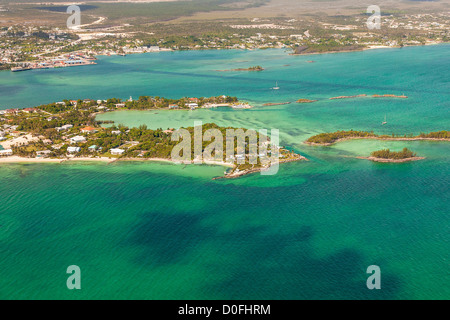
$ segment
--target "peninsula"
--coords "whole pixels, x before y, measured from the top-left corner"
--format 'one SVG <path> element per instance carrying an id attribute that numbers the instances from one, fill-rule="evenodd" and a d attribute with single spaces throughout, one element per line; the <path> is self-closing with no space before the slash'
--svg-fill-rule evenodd
<path id="1" fill-rule="evenodd" d="M 404 135 L 402 136 L 393 134 L 391 135 L 378 135 L 372 132 L 362 131 L 357 131 L 352 130 L 348 131 L 340 131 L 329 133 L 322 133 L 313 136 L 307 139 L 304 143 L 311 145 L 328 146 L 338 142 L 353 139 L 367 139 L 390 140 L 401 140 L 406 141 L 423 140 L 446 141 L 450 141 L 450 131 L 441 131 L 426 133 L 422 133 L 416 136 L 410 135 Z"/>
<path id="2" fill-rule="evenodd" d="M 39 106 L 35 108 L 5 110 L 0 118 L 0 139 L 2 147 L 0 151 L 0 163 L 87 161 L 153 161 L 180 162 L 176 159 L 172 159 L 172 151 L 179 143 L 177 139 L 172 139 L 175 129 L 149 129 L 144 125 L 137 128 L 130 128 L 123 126 L 101 127 L 101 122 L 94 119 L 100 106 L 92 100 L 78 100 Z M 202 137 L 214 132 L 215 141 L 209 145 L 202 142 L 201 159 L 194 153 L 195 147 L 188 142 L 188 150 L 182 149 L 182 163 L 200 163 L 226 166 L 230 168 L 225 174 L 224 178 L 234 178 L 268 169 L 274 162 L 279 163 L 306 160 L 306 158 L 288 149 L 272 144 L 269 137 L 242 128 L 220 127 L 213 123 L 202 125 Z M 105 103 L 104 111 L 122 108 L 141 110 L 148 108 L 171 108 L 165 106 L 170 102 L 181 107 L 186 98 L 176 100 L 140 96 L 139 100 L 122 103 L 116 99 L 99 100 L 99 104 Z M 197 99 L 198 103 L 227 100 L 235 101 L 234 98 L 222 96 Z M 182 136 L 183 141 L 187 139 L 193 143 L 198 137 L 194 135 L 195 127 L 182 128 L 189 133 L 188 137 Z M 230 132 L 234 135 L 232 140 L 227 138 Z M 225 155 L 224 145 L 227 151 Z M 230 147 L 233 152 L 229 153 Z"/>

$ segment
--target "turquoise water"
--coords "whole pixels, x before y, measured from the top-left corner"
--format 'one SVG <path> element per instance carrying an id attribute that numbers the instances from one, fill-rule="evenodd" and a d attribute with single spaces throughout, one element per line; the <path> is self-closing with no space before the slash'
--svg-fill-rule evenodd
<path id="1" fill-rule="evenodd" d="M 157 163 L 119 163 L 111 164 L 85 163 L 0 165 L 0 298 L 51 299 L 313 299 L 450 299 L 449 246 L 449 144 L 442 142 L 346 141 L 331 147 L 310 147 L 301 143 L 309 136 L 319 132 L 346 129 L 373 130 L 378 133 L 415 133 L 449 128 L 450 45 L 297 57 L 289 56 L 281 50 L 183 52 L 101 58 L 97 66 L 19 73 L 0 73 L 0 88 L 3 107 L 32 105 L 68 98 L 156 95 L 173 97 L 230 94 L 250 101 L 259 107 L 249 110 L 227 109 L 184 111 L 118 112 L 101 115 L 100 119 L 111 119 L 130 126 L 144 123 L 151 127 L 175 127 L 193 124 L 193 120 L 258 129 L 280 129 L 281 142 L 308 157 L 311 161 L 284 164 L 276 176 L 251 175 L 237 180 L 211 180 L 223 173 L 224 168 L 215 166 L 181 166 Z M 427 158 L 421 161 L 401 164 L 381 164 L 353 158 L 381 148 L 401 149 L 405 146 Z M 66 268 L 73 264 L 81 266 L 83 290 L 71 291 L 66 288 Z M 329 101 L 329 96 L 362 94 L 406 94 L 410 99 L 360 99 Z M 382 289 L 373 291 L 366 289 L 367 267 L 373 264 L 381 266 Z M 299 98 L 319 99 L 317 103 L 262 107 L 262 103 L 292 101 Z M 213 71 L 260 64 L 267 69 L 260 73 Z M 276 80 L 281 88 L 278 92 L 270 89 Z M 389 124 L 380 126 L 386 113 Z"/>

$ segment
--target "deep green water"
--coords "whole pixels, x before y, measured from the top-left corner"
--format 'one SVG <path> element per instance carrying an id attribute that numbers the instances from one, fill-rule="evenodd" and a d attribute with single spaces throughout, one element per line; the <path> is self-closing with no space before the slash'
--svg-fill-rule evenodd
<path id="1" fill-rule="evenodd" d="M 155 95 L 173 97 L 230 94 L 255 103 L 294 101 L 299 98 L 312 98 L 320 100 L 312 104 L 294 104 L 237 111 L 228 109 L 186 111 L 118 112 L 99 117 L 132 126 L 144 123 L 151 127 L 193 126 L 193 120 L 258 129 L 279 128 L 282 143 L 307 156 L 311 161 L 283 164 L 276 176 L 251 175 L 237 180 L 210 180 L 224 172 L 223 167 L 150 163 L 89 164 L 85 163 L 58 164 L 0 165 L 0 298 L 118 299 L 350 299 L 450 299 L 449 245 L 449 164 L 450 144 L 442 142 L 347 141 L 331 147 L 311 147 L 301 144 L 308 136 L 320 132 L 342 129 L 373 130 L 378 133 L 417 133 L 424 131 L 449 129 L 450 45 L 438 46 L 294 57 L 279 50 L 182 52 L 101 58 L 97 66 L 19 73 L 0 73 L 1 107 L 34 105 L 69 98 L 98 98 Z M 406 146 L 426 158 L 422 161 L 400 164 L 381 164 L 352 158 L 380 148 L 400 149 Z M 73 264 L 80 266 L 82 273 L 82 291 L 69 291 L 66 287 L 66 267 Z M 329 96 L 362 94 L 406 94 L 410 99 L 359 99 L 329 101 Z M 367 267 L 373 264 L 381 267 L 383 289 L 372 291 L 366 288 Z M 213 71 L 260 64 L 267 69 L 259 73 Z M 270 90 L 276 80 L 281 88 L 277 91 Z M 386 113 L 389 124 L 380 126 Z"/>

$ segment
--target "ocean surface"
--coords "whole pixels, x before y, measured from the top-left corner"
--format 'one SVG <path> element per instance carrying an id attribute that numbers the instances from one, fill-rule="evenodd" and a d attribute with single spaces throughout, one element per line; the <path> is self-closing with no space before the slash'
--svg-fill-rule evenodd
<path id="1" fill-rule="evenodd" d="M 145 124 L 152 128 L 192 126 L 195 121 L 255 129 L 279 129 L 281 143 L 306 156 L 310 161 L 283 164 L 275 176 L 251 175 L 232 180 L 211 180 L 223 174 L 224 168 L 217 166 L 130 162 L 114 163 L 0 164 L 0 299 L 450 299 L 450 293 L 450 199 L 450 146 L 447 142 L 393 141 L 346 141 L 330 147 L 310 147 L 302 142 L 315 133 L 352 129 L 365 130 L 386 134 L 409 134 L 450 129 L 450 45 L 433 46 L 292 57 L 282 50 L 173 52 L 116 57 L 99 57 L 98 65 L 17 73 L 0 72 L 0 108 L 32 106 L 64 99 L 154 96 L 168 97 L 234 95 L 257 106 L 249 110 L 218 109 L 187 111 L 125 111 L 103 114 L 97 118 L 131 126 Z M 407 147 L 427 159 L 403 164 L 375 163 L 354 158 L 382 148 L 398 150 Z M 358 94 L 406 94 L 409 99 L 377 99 L 369 97 L 329 101 L 329 97 Z M 381 270 L 381 291 L 366 288 L 367 268 L 377 264 Z M 81 290 L 68 290 L 66 268 L 77 264 L 81 269 Z M 300 98 L 315 99 L 316 103 L 261 106 L 269 102 L 291 102 Z M 264 72 L 216 71 L 262 65 Z M 280 90 L 271 90 L 277 80 Z M 380 126 L 386 115 L 388 124 Z"/>

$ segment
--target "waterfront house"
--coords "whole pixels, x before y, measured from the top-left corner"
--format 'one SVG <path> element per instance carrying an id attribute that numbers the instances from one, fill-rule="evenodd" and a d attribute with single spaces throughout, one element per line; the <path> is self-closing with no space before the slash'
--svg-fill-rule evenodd
<path id="1" fill-rule="evenodd" d="M 169 107 L 169 109 L 177 109 L 180 107 L 178 105 L 174 104 L 170 104 Z"/>
<path id="2" fill-rule="evenodd" d="M 79 147 L 68 147 L 67 150 L 68 153 L 77 153 L 81 151 L 81 148 Z"/>
<path id="3" fill-rule="evenodd" d="M 82 143 L 86 142 L 86 138 L 82 136 L 77 136 L 70 138 L 70 142 L 73 143 Z"/>
<path id="4" fill-rule="evenodd" d="M 8 114 L 13 114 L 15 115 L 19 113 L 19 109 L 7 109 L 6 112 Z"/>
<path id="5" fill-rule="evenodd" d="M 83 133 L 94 133 L 98 131 L 97 129 L 89 126 L 86 127 L 81 129 L 80 131 Z"/>
<path id="6" fill-rule="evenodd" d="M 123 103 L 122 103 L 115 104 L 115 107 L 118 108 L 124 108 L 125 106 L 125 104 Z"/>
<path id="7" fill-rule="evenodd" d="M 24 111 L 22 112 L 29 113 L 37 113 L 39 110 L 35 108 L 26 108 L 22 110 Z"/>
<path id="8" fill-rule="evenodd" d="M 12 156 L 13 154 L 13 153 L 12 149 L 6 149 L 4 150 L 0 150 L 0 156 Z"/>
<path id="9" fill-rule="evenodd" d="M 196 103 L 189 103 L 187 106 L 192 110 L 193 110 L 198 107 L 198 104 Z"/>
<path id="10" fill-rule="evenodd" d="M 110 153 L 113 155 L 122 155 L 125 151 L 124 149 L 120 149 L 116 148 L 114 149 L 110 149 Z"/>
<path id="11" fill-rule="evenodd" d="M 91 152 L 93 152 L 97 150 L 97 145 L 93 145 L 91 146 L 87 149 Z"/>
<path id="12" fill-rule="evenodd" d="M 72 106 L 76 107 L 77 105 L 77 100 L 72 100 L 68 101 L 70 102 Z"/>

